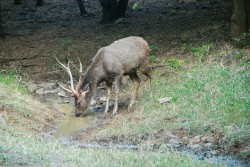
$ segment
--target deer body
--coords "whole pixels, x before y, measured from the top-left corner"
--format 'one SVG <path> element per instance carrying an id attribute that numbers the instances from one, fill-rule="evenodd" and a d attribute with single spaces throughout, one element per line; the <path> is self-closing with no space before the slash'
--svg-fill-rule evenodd
<path id="1" fill-rule="evenodd" d="M 92 98 L 96 92 L 96 88 L 102 81 L 106 82 L 107 90 L 108 93 L 106 102 L 105 113 L 109 112 L 108 111 L 108 106 L 111 95 L 111 92 L 113 81 L 115 86 L 115 105 L 113 111 L 113 115 L 117 113 L 118 107 L 118 101 L 119 93 L 123 75 L 129 75 L 134 84 L 134 89 L 133 96 L 131 102 L 129 106 L 131 107 L 135 102 L 137 96 L 140 83 L 139 77 L 137 75 L 137 71 L 142 72 L 147 78 L 150 88 L 151 93 L 152 95 L 151 86 L 151 77 L 149 72 L 148 63 L 148 57 L 149 49 L 148 44 L 143 38 L 134 36 L 125 38 L 116 41 L 110 45 L 99 49 L 97 53 L 93 59 L 92 58 L 92 63 L 88 69 L 85 75 L 79 82 L 76 90 L 75 99 L 75 105 L 76 109 L 75 112 L 76 116 L 80 116 L 88 107 Z"/>

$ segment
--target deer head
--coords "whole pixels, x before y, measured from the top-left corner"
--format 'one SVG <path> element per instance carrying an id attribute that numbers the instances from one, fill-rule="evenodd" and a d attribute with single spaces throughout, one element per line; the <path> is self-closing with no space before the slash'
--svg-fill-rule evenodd
<path id="1" fill-rule="evenodd" d="M 88 83 L 83 89 L 81 89 L 82 75 L 82 65 L 79 58 L 80 65 L 80 69 L 79 70 L 80 74 L 79 81 L 76 87 L 76 90 L 74 87 L 74 83 L 72 74 L 70 68 L 70 63 L 69 61 L 67 66 L 66 66 L 62 63 L 55 57 L 57 61 L 69 75 L 70 79 L 70 86 L 67 88 L 66 88 L 59 83 L 58 83 L 61 88 L 73 94 L 73 95 L 75 99 L 75 113 L 76 117 L 79 117 L 83 112 L 84 110 L 85 112 L 88 107 L 88 102 L 86 100 L 86 95 L 89 91 L 89 87 Z"/>

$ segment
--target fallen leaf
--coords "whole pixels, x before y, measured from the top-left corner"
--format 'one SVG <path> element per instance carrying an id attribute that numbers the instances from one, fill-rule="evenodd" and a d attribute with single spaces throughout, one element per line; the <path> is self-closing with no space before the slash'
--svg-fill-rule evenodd
<path id="1" fill-rule="evenodd" d="M 166 98 L 162 98 L 158 99 L 161 104 L 168 102 L 170 102 L 172 98 L 170 97 L 164 97 Z"/>

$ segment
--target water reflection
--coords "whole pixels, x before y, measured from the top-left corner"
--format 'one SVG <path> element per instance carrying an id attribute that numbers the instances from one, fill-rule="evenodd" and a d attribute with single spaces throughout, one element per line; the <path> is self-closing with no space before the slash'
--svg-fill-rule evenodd
<path id="1" fill-rule="evenodd" d="M 87 128 L 91 126 L 91 123 L 93 119 L 93 115 L 94 116 L 92 112 L 88 111 L 87 112 L 83 117 L 75 117 L 74 113 L 73 112 L 74 108 L 69 104 L 55 104 L 55 107 L 60 111 L 64 113 L 65 113 L 64 119 L 63 120 L 60 124 L 58 129 L 55 134 L 56 138 L 57 137 L 69 134 L 72 132 L 77 131 L 81 129 Z"/>

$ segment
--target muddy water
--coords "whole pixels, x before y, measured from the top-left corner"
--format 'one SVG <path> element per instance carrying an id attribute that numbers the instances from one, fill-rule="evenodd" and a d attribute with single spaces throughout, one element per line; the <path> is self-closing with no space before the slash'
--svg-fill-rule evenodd
<path id="1" fill-rule="evenodd" d="M 57 109 L 65 114 L 63 121 L 59 124 L 58 129 L 55 133 L 55 136 L 58 137 L 62 136 L 67 135 L 75 131 L 90 127 L 93 119 L 94 117 L 93 112 L 89 111 L 87 111 L 85 115 L 82 117 L 75 117 L 74 113 L 73 112 L 74 108 L 69 104 L 54 104 Z"/>

